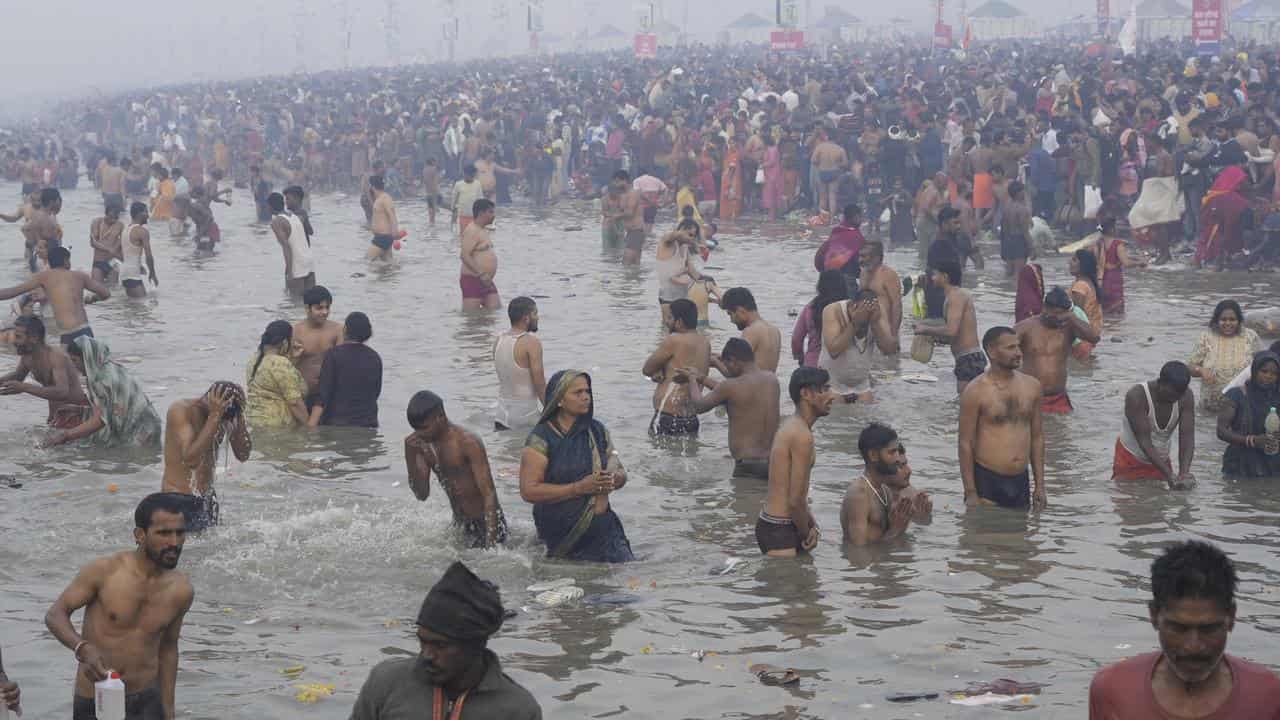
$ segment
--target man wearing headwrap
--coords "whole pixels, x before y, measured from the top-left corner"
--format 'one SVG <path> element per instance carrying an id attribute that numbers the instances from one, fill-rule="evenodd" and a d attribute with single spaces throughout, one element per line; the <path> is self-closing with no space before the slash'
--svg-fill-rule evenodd
<path id="1" fill-rule="evenodd" d="M 349 717 L 355 720 L 541 720 L 541 709 L 530 693 L 502 672 L 498 656 L 487 648 L 487 641 L 502 625 L 504 612 L 497 586 L 480 579 L 460 562 L 454 562 L 427 595 L 416 619 L 420 653 L 416 658 L 400 658 L 383 661 L 370 672 Z"/>

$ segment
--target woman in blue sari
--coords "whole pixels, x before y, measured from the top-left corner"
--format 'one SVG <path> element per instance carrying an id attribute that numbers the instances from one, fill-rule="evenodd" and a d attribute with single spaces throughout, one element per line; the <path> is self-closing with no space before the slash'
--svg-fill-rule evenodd
<path id="1" fill-rule="evenodd" d="M 591 379 L 585 372 L 565 370 L 554 374 L 547 385 L 543 415 L 528 437 L 522 455 L 520 469 L 520 491 L 522 499 L 534 505 L 533 514 L 538 535 L 548 548 L 548 557 L 610 563 L 632 561 L 634 557 L 620 521 L 609 505 L 609 494 L 625 486 L 627 477 L 604 425 L 593 418 Z"/>

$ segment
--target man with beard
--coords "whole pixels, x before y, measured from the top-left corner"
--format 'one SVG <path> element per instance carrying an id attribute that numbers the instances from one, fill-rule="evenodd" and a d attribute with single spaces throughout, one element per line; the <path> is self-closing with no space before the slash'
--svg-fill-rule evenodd
<path id="1" fill-rule="evenodd" d="M 1100 337 L 1087 322 L 1080 320 L 1072 311 L 1072 300 L 1062 288 L 1056 286 L 1046 294 L 1041 315 L 1026 318 L 1014 326 L 1022 352 L 1027 360 L 1027 373 L 1040 381 L 1043 395 L 1042 412 L 1060 414 L 1070 413 L 1073 409 L 1066 389 L 1068 374 L 1067 360 L 1076 339 L 1096 344 Z"/>
<path id="2" fill-rule="evenodd" d="M 682 376 L 686 379 L 692 409 L 700 415 L 722 405 L 726 408 L 728 419 L 729 448 L 734 461 L 734 476 L 768 480 L 770 446 L 778 428 L 780 387 L 775 372 L 762 370 L 756 365 L 754 353 L 743 338 L 731 338 L 726 343 L 720 358 L 727 379 L 717 383 L 694 370 L 683 368 L 678 371 L 677 381 Z M 701 392 L 702 385 L 711 391 L 704 397 Z"/>
<path id="3" fill-rule="evenodd" d="M 1158 636 L 1161 651 L 1143 654 L 1106 667 L 1094 676 L 1089 693 L 1089 720 L 1153 720 L 1161 718 L 1255 718 L 1273 720 L 1280 717 L 1280 679 L 1268 669 L 1227 654 L 1224 649 L 1235 622 L 1237 576 L 1232 562 L 1220 549 L 1201 541 L 1187 541 L 1171 545 L 1151 566 L 1152 599 L 1148 603 L 1149 619 Z"/>
<path id="4" fill-rule="evenodd" d="M 135 511 L 134 538 L 138 548 L 98 559 L 83 568 L 46 613 L 45 624 L 60 643 L 72 651 L 79 664 L 74 691 L 73 720 L 95 719 L 94 683 L 117 673 L 124 683 L 126 718 L 142 720 L 173 720 L 175 713 L 175 689 L 178 664 L 178 643 L 184 617 L 192 604 L 195 594 L 189 578 L 176 570 L 186 537 L 186 523 L 178 495 L 157 492 L 144 498 Z M 76 631 L 70 616 L 85 607 L 82 634 Z"/>
<path id="5" fill-rule="evenodd" d="M 1044 443 L 1040 407 L 1040 382 L 1033 376 L 1017 372 L 1022 362 L 1023 353 L 1013 328 L 993 327 L 983 336 L 983 347 L 991 362 L 988 370 L 969 384 L 960 397 L 958 456 L 966 505 L 994 504 L 1015 509 L 1042 508 L 1048 503 L 1044 482 Z M 1034 493 L 1030 487 L 1027 468 L 1029 462 L 1034 480 Z"/>
<path id="6" fill-rule="evenodd" d="M 34 316 L 23 316 L 16 319 L 14 326 L 14 347 L 20 358 L 17 369 L 0 377 L 0 395 L 26 394 L 46 400 L 48 404 L 48 426 L 64 429 L 75 427 L 80 424 L 83 414 L 89 403 L 81 386 L 78 373 L 68 356 L 61 350 L 49 347 L 45 342 L 46 329 L 42 320 Z M 30 373 L 39 384 L 23 382 Z"/>
<path id="7" fill-rule="evenodd" d="M 841 509 L 841 516 L 844 541 L 855 546 L 862 546 L 891 539 L 902 534 L 913 520 L 919 524 L 928 524 L 932 518 L 932 501 L 926 492 L 919 491 L 910 485 L 911 471 L 906 459 L 905 450 L 895 430 L 884 424 L 873 422 L 860 433 L 858 446 L 866 467 L 864 474 L 849 484 Z"/>
<path id="8" fill-rule="evenodd" d="M 543 363 L 543 348 L 538 336 L 538 309 L 533 299 L 522 296 L 514 299 L 508 304 L 509 331 L 498 335 L 493 350 L 494 363 L 499 383 L 499 396 L 495 426 L 495 430 L 526 429 L 536 424 L 542 412 L 541 398 L 545 397 L 546 381 Z"/>
<path id="9" fill-rule="evenodd" d="M 688 380 L 691 374 L 697 377 L 705 375 L 710 365 L 711 347 L 708 338 L 697 330 L 697 307 L 689 299 L 679 299 L 671 303 L 669 333 L 644 362 L 642 373 L 657 383 L 652 398 L 655 414 L 650 430 L 652 434 L 663 436 L 697 436 L 699 428 L 698 416 L 692 405 Z M 678 373 L 682 369 L 690 369 L 690 374 Z"/>
<path id="10" fill-rule="evenodd" d="M 829 375 L 825 370 L 801 366 L 792 372 L 789 384 L 789 393 L 796 409 L 795 413 L 783 421 L 774 437 L 770 451 L 767 496 L 754 530 L 761 553 L 769 556 L 793 558 L 802 552 L 807 553 L 815 548 L 821 534 L 809 506 L 810 473 L 816 461 L 816 452 L 812 428 L 819 418 L 829 415 L 833 399 Z"/>
<path id="11" fill-rule="evenodd" d="M 488 639 L 500 629 L 505 614 L 497 586 L 480 579 L 461 563 L 455 561 L 428 593 L 417 616 L 418 656 L 386 660 L 375 667 L 362 687 L 349 720 L 407 720 L 424 717 L 426 708 L 433 708 L 433 718 L 500 718 L 504 720 L 542 720 L 541 709 L 531 694 L 502 672 L 498 656 L 487 648 Z"/>
<path id="12" fill-rule="evenodd" d="M 859 289 L 874 292 L 880 306 L 883 310 L 894 341 L 900 344 L 900 332 L 903 316 L 902 292 L 903 286 L 902 280 L 895 270 L 884 264 L 884 244 L 878 240 L 872 240 L 863 245 L 858 254 L 861 273 L 858 284 Z"/>
<path id="13" fill-rule="evenodd" d="M 752 293 L 746 288 L 736 287 L 728 290 L 722 295 L 721 306 L 735 326 L 741 331 L 742 336 L 751 346 L 758 364 L 762 369 L 772 372 L 777 372 L 782 344 L 782 336 L 777 328 L 761 318 Z M 713 365 L 723 373 L 723 368 L 713 357 Z"/>

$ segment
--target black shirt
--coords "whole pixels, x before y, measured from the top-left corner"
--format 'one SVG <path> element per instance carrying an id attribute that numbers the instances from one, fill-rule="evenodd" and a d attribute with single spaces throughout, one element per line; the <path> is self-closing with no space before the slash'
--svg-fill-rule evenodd
<path id="1" fill-rule="evenodd" d="M 321 424 L 337 426 L 378 427 L 378 412 L 377 403 L 382 387 L 382 362 L 377 352 L 361 343 L 343 343 L 329 350 L 325 356 L 316 393 L 317 403 L 324 408 Z"/>

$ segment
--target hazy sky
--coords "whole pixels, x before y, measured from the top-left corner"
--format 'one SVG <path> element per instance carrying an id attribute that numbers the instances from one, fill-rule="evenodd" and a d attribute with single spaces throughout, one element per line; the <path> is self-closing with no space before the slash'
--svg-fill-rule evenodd
<path id="1" fill-rule="evenodd" d="M 6 78 L 7 111 L 28 101 L 209 78 L 226 78 L 291 72 L 300 64 L 308 70 L 389 64 L 386 29 L 389 3 L 394 4 L 400 61 L 444 59 L 446 51 L 442 39 L 445 0 L 214 0 L 205 3 L 176 0 L 117 0 L 103 3 L 80 0 L 38 0 L 21 6 L 22 29 L 11 28 L 0 47 L 0 66 L 12 69 Z M 526 49 L 525 0 L 457 0 L 461 26 L 458 56 L 474 58 Z M 608 21 L 629 33 L 636 29 L 637 0 L 543 0 L 545 32 L 567 34 Z M 710 40 L 723 25 L 748 10 L 772 19 L 774 0 L 663 0 L 659 4 L 666 19 L 681 25 L 687 13 L 690 28 Z M 934 12 L 929 0 L 895 3 L 852 0 L 798 0 L 817 16 L 832 3 L 872 22 L 896 14 L 912 20 L 923 30 Z M 1090 0 L 1011 0 L 1028 11 L 1038 6 L 1058 18 L 1094 10 Z M 508 11 L 506 25 L 494 19 L 494 9 L 504 4 Z M 302 54 L 298 54 L 295 27 L 303 28 Z M 959 10 L 959 0 L 948 0 L 948 16 Z M 1115 14 L 1124 0 L 1113 0 Z M 983 0 L 968 0 L 971 9 Z"/>

